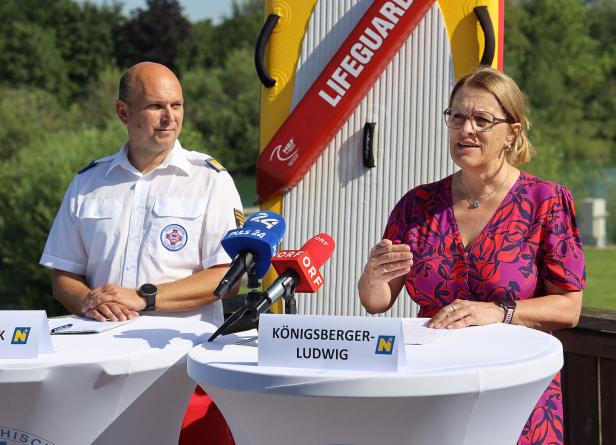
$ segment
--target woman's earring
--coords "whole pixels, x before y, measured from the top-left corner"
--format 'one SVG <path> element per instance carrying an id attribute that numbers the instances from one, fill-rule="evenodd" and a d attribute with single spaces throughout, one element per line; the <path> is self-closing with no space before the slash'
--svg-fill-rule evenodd
<path id="1" fill-rule="evenodd" d="M 512 146 L 511 144 L 507 144 L 505 147 L 507 153 L 511 153 L 512 151 Z"/>

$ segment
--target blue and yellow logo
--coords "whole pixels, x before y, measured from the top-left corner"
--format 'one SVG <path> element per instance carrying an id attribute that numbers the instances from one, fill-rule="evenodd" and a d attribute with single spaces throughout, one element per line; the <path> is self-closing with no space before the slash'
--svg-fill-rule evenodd
<path id="1" fill-rule="evenodd" d="M 381 354 L 390 355 L 393 353 L 393 349 L 395 340 L 395 336 L 384 336 L 382 335 L 377 337 L 377 344 L 375 354 Z"/>
<path id="2" fill-rule="evenodd" d="M 28 340 L 31 328 L 29 327 L 16 327 L 14 331 L 12 339 L 11 344 L 26 344 Z"/>

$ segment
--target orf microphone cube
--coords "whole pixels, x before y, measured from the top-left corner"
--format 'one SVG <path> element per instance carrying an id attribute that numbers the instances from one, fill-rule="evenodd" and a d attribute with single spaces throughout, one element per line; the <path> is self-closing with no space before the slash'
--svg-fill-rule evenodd
<path id="1" fill-rule="evenodd" d="M 310 252 L 306 250 L 282 250 L 272 258 L 272 265 L 278 274 L 280 275 L 289 270 L 294 270 L 300 276 L 295 290 L 297 292 L 314 293 L 322 286 L 324 279 L 310 255 Z"/>

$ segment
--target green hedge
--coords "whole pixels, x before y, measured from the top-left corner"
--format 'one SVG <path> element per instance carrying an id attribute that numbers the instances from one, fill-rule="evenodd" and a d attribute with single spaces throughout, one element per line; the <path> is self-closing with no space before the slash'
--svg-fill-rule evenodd
<path id="1" fill-rule="evenodd" d="M 92 160 L 114 152 L 125 138 L 125 129 L 119 124 L 113 124 L 102 130 L 92 129 L 53 134 L 46 139 L 40 138 L 0 165 L 0 291 L 3 307 L 46 309 L 50 315 L 60 311 L 60 307 L 51 297 L 50 271 L 38 264 L 47 236 L 67 187 L 76 172 Z"/>

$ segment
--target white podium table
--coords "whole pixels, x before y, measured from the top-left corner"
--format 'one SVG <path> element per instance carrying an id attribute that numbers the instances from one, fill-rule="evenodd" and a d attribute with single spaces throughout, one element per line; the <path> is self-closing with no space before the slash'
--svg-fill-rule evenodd
<path id="1" fill-rule="evenodd" d="M 268 367 L 258 366 L 256 343 L 235 345 L 241 336 L 255 335 L 255 331 L 225 337 L 212 343 L 204 343 L 190 351 L 188 359 L 188 374 L 209 393 L 226 418 L 237 445 L 488 445 L 508 445 L 515 444 L 532 409 L 563 363 L 562 346 L 556 338 L 538 331 L 518 326 L 495 324 L 448 331 L 447 335 L 425 345 L 406 345 L 407 367 L 399 372 L 362 372 Z"/>
<path id="2" fill-rule="evenodd" d="M 52 335 L 53 353 L 40 355 L 32 360 L 0 359 L 0 444 L 10 445 L 23 443 L 41 445 L 133 444 L 164 445 L 177 444 L 182 420 L 195 385 L 186 372 L 186 355 L 195 345 L 205 341 L 216 328 L 211 324 L 189 319 L 141 316 L 133 322 L 98 334 Z"/>

